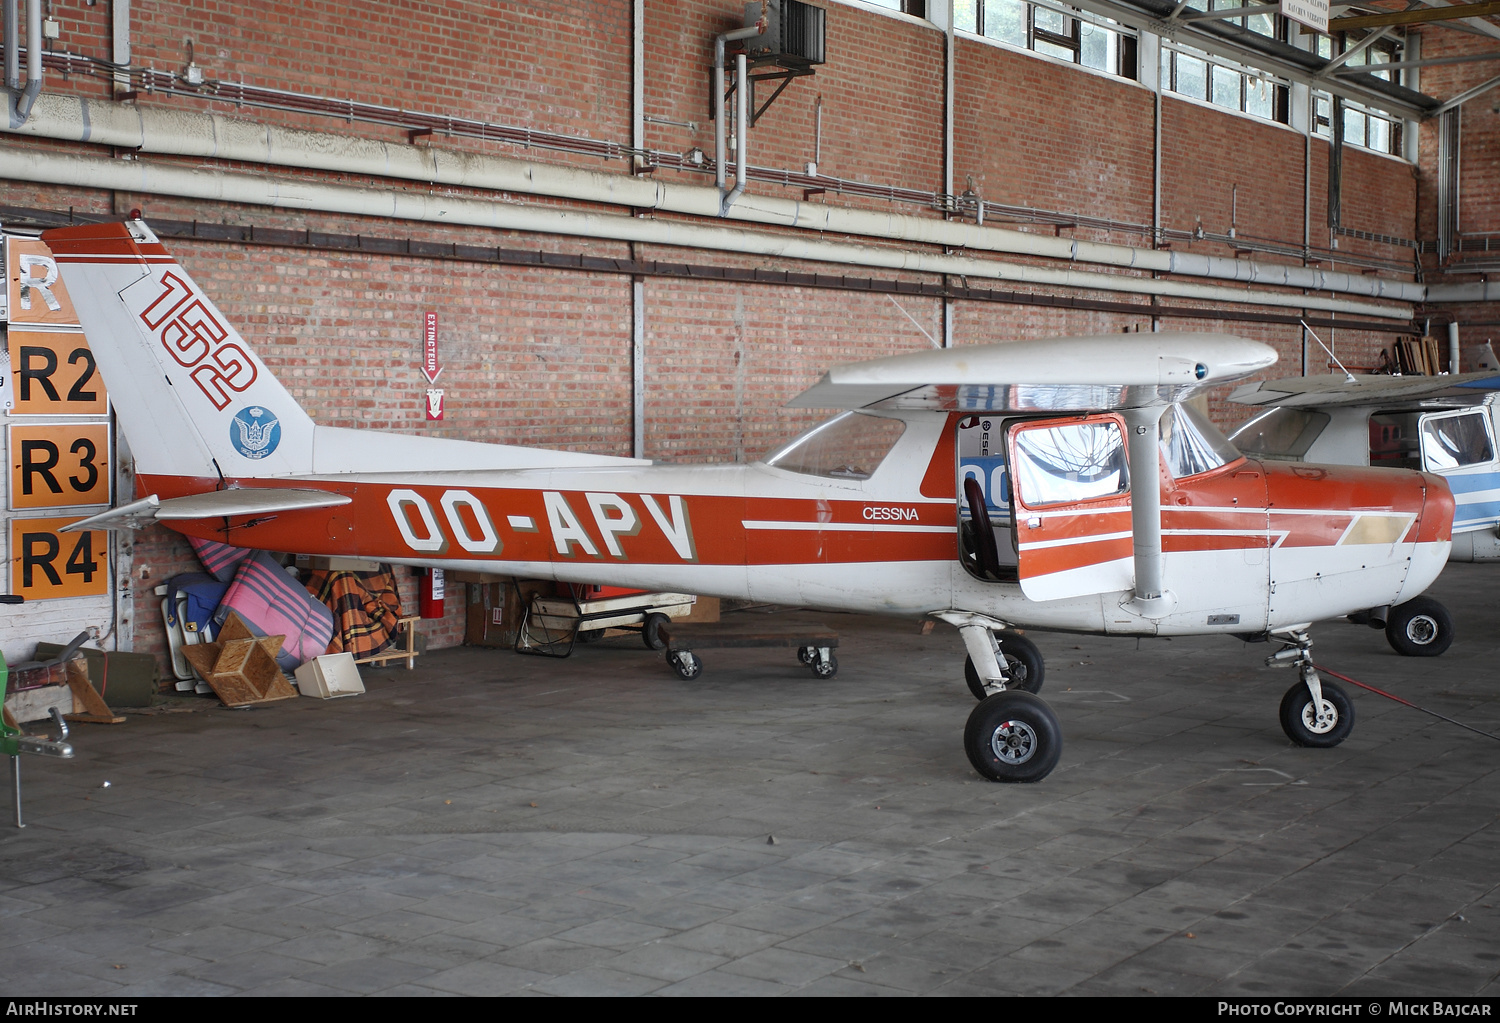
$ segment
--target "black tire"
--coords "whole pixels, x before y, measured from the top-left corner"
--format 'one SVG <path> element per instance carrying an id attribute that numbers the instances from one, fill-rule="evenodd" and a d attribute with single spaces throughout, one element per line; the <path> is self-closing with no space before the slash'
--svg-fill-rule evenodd
<path id="1" fill-rule="evenodd" d="M 809 665 L 813 675 L 821 679 L 828 679 L 834 677 L 838 669 L 838 664 L 836 656 L 830 653 L 827 660 L 815 659 Z"/>
<path id="2" fill-rule="evenodd" d="M 809 646 L 803 646 L 798 649 L 798 658 L 800 662 L 805 665 L 810 665 L 816 660 L 817 654 L 817 648 Z"/>
<path id="3" fill-rule="evenodd" d="M 1454 635 L 1454 623 L 1451 615 L 1443 604 L 1423 595 L 1393 608 L 1388 619 L 1385 631 L 1390 646 L 1399 654 L 1406 656 L 1435 657 L 1445 652 L 1452 643 Z"/>
<path id="4" fill-rule="evenodd" d="M 1006 691 L 1023 691 L 1035 694 L 1040 691 L 1044 680 L 1044 660 L 1037 647 L 1028 638 L 1017 633 L 1001 632 L 997 636 L 1005 662 L 1005 669 L 1010 680 Z M 966 657 L 964 670 L 965 680 L 971 692 L 979 701 L 995 694 L 987 691 L 981 683 L 971 658 Z"/>
<path id="5" fill-rule="evenodd" d="M 660 628 L 664 625 L 669 624 L 670 620 L 668 616 L 657 612 L 647 613 L 643 621 L 641 635 L 646 648 L 653 650 L 664 650 L 667 642 L 660 636 Z"/>
<path id="6" fill-rule="evenodd" d="M 967 720 L 964 735 L 965 752 L 977 772 L 988 780 L 1002 782 L 1036 782 L 1050 774 L 1059 761 L 1062 743 L 1061 731 L 1054 713 L 1044 701 L 1031 693 L 1007 690 L 988 697 L 977 704 Z"/>
<path id="7" fill-rule="evenodd" d="M 693 680 L 701 674 L 703 665 L 702 660 L 689 652 L 668 654 L 668 661 L 676 673 L 684 680 Z"/>
<path id="8" fill-rule="evenodd" d="M 1327 681 L 1321 682 L 1323 702 L 1332 712 L 1333 720 L 1320 725 L 1313 720 L 1311 695 L 1306 685 L 1299 681 L 1285 694 L 1280 706 L 1280 721 L 1286 735 L 1297 745 L 1315 748 L 1331 748 L 1340 744 L 1351 733 L 1355 720 L 1355 711 L 1352 703 L 1342 689 Z"/>

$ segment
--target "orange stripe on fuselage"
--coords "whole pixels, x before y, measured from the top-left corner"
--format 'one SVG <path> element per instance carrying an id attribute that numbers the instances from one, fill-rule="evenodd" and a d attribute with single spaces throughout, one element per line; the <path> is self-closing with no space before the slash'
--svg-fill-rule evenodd
<path id="1" fill-rule="evenodd" d="M 635 519 L 632 528 L 612 534 L 622 556 L 612 554 L 599 518 L 584 491 L 556 491 L 550 514 L 544 490 L 315 481 L 249 480 L 233 482 L 244 487 L 319 489 L 351 497 L 351 504 L 335 508 L 279 513 L 247 527 L 248 517 L 233 519 L 227 538 L 220 520 L 178 520 L 170 525 L 185 534 L 263 549 L 377 559 L 449 559 L 539 562 L 750 565 L 908 561 L 950 561 L 958 558 L 955 506 L 877 501 L 743 498 L 713 495 L 680 495 L 684 517 L 674 517 L 670 496 L 655 492 L 655 515 L 642 494 L 627 491 L 608 495 L 627 505 Z M 137 489 L 166 499 L 215 489 L 213 479 L 142 475 Z M 443 506 L 443 497 L 460 491 L 481 503 L 500 546 L 496 552 L 472 551 L 462 545 L 485 534 L 471 508 L 450 502 L 452 515 Z M 405 538 L 389 501 L 393 491 L 411 491 L 426 503 L 430 523 L 413 503 L 400 503 L 410 535 L 431 543 L 426 550 Z M 864 518 L 865 509 L 884 509 L 889 517 L 873 522 Z M 622 517 L 619 509 L 605 508 L 605 521 Z M 772 524 L 770 528 L 746 529 L 746 520 Z M 822 524 L 860 526 L 855 529 L 821 529 Z M 514 526 L 512 519 L 529 519 L 530 528 Z M 691 546 L 684 557 L 684 533 Z"/>

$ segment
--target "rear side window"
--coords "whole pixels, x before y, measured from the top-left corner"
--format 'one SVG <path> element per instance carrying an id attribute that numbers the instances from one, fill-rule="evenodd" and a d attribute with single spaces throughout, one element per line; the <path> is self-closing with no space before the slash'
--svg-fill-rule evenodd
<path id="1" fill-rule="evenodd" d="M 1480 410 L 1452 415 L 1426 417 L 1421 426 L 1421 448 L 1423 461 L 1427 470 L 1438 471 L 1449 470 L 1494 461 L 1494 447 L 1485 413 Z"/>
<path id="2" fill-rule="evenodd" d="M 813 428 L 765 459 L 765 463 L 787 471 L 842 480 L 862 481 L 870 478 L 900 438 L 905 428 L 905 421 L 850 411 L 843 413 Z"/>
<path id="3" fill-rule="evenodd" d="M 1369 421 L 1370 466 L 1421 469 L 1421 456 L 1419 434 L 1419 412 L 1384 412 L 1371 415 Z"/>
<path id="4" fill-rule="evenodd" d="M 1123 437 L 1117 423 L 1111 420 L 1022 429 L 1016 432 L 1015 466 L 1021 501 L 1029 507 L 1060 503 L 1085 501 L 1119 495 L 1129 491 L 1129 481 Z"/>
<path id="5" fill-rule="evenodd" d="M 1321 412 L 1281 407 L 1257 415 L 1236 429 L 1228 438 L 1236 449 L 1252 457 L 1275 460 L 1300 461 L 1330 421 L 1329 416 Z"/>

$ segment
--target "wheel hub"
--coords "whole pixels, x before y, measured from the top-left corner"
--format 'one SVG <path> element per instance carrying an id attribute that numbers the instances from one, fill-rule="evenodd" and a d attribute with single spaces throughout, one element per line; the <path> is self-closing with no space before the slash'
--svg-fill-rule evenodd
<path id="1" fill-rule="evenodd" d="M 1037 735 L 1033 728 L 1024 722 L 1015 720 L 1003 722 L 995 729 L 991 739 L 991 748 L 997 758 L 1010 765 L 1018 765 L 1027 762 L 1035 754 L 1037 743 Z"/>
<path id="2" fill-rule="evenodd" d="M 1407 622 L 1405 629 L 1406 637 L 1415 644 L 1427 646 L 1436 639 L 1439 632 L 1438 624 L 1433 617 L 1426 615 L 1416 615 Z"/>
<path id="3" fill-rule="evenodd" d="M 1310 699 L 1302 710 L 1302 720 L 1305 727 L 1311 732 L 1318 734 L 1327 734 L 1338 724 L 1338 711 L 1327 699 L 1321 701 L 1322 709 L 1321 713 L 1315 713 L 1313 703 Z"/>

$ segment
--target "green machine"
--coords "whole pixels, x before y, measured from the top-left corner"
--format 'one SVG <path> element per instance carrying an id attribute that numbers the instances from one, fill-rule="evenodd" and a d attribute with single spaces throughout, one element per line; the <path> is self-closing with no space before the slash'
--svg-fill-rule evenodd
<path id="1" fill-rule="evenodd" d="M 15 822 L 16 828 L 23 828 L 22 803 L 19 758 L 22 753 L 67 759 L 74 756 L 73 748 L 68 741 L 69 729 L 61 713 L 54 706 L 49 713 L 61 732 L 56 740 L 27 734 L 0 721 L 0 754 L 9 757 Z M 86 631 L 74 638 L 62 652 L 48 663 L 64 663 L 71 659 L 90 637 Z M 3 705 L 9 680 L 9 668 L 0 652 L 0 705 Z M 23 598 L 12 595 L 0 595 L 0 603 L 21 603 Z"/>

